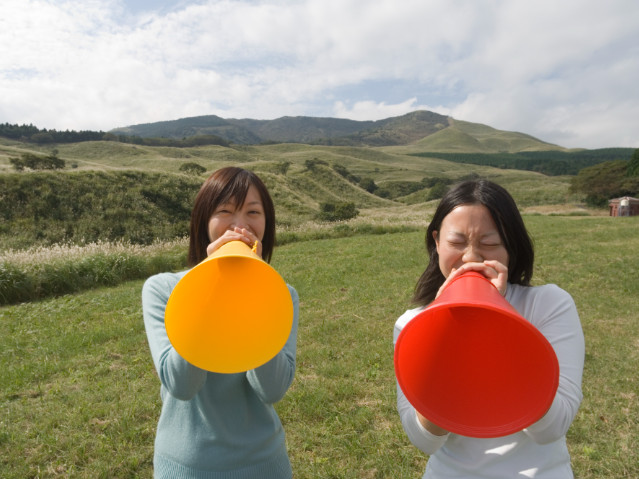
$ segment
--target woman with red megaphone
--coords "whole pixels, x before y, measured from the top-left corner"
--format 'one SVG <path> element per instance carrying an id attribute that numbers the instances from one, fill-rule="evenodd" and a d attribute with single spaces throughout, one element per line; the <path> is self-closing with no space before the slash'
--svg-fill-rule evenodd
<path id="1" fill-rule="evenodd" d="M 441 200 L 427 229 L 426 242 L 430 262 L 416 284 L 414 299 L 417 308 L 406 311 L 396 322 L 394 336 L 398 410 L 403 427 L 412 443 L 430 457 L 423 477 L 431 479 L 460 478 L 509 478 L 522 477 L 556 479 L 573 478 L 565 436 L 582 400 L 581 386 L 585 349 L 582 329 L 575 305 L 570 295 L 555 285 L 531 286 L 534 255 L 533 245 L 514 200 L 504 188 L 487 180 L 471 180 L 453 186 Z"/>

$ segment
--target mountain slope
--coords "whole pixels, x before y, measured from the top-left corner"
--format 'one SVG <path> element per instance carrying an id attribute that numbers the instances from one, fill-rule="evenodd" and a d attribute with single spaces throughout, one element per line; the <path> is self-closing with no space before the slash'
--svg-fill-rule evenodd
<path id="1" fill-rule="evenodd" d="M 336 138 L 354 134 L 364 129 L 374 127 L 375 121 L 357 121 L 345 119 L 314 117 L 306 117 L 302 116 L 294 117 L 285 116 L 274 120 L 231 119 L 226 121 L 232 124 L 250 131 L 258 137 L 268 142 L 305 143 L 314 143 L 326 138 Z"/>
<path id="2" fill-rule="evenodd" d="M 110 131 L 111 133 L 148 138 L 152 137 L 178 139 L 201 135 L 215 135 L 237 144 L 256 144 L 264 141 L 250 130 L 249 130 L 240 125 L 234 124 L 220 117 L 213 115 L 202 116 L 150 123 L 134 125 L 115 129 Z"/>
<path id="3" fill-rule="evenodd" d="M 501 131 L 485 125 L 455 120 L 449 117 L 428 111 L 416 111 L 400 116 L 374 121 L 358 121 L 338 118 L 294 117 L 283 117 L 273 120 L 225 119 L 212 115 L 137 125 L 114 129 L 110 133 L 149 137 L 162 137 L 176 139 L 199 135 L 216 135 L 230 142 L 241 145 L 251 145 L 263 143 L 296 143 L 338 146 L 377 147 L 416 145 L 422 151 L 460 151 L 491 152 L 554 149 L 559 148 L 522 133 Z"/>

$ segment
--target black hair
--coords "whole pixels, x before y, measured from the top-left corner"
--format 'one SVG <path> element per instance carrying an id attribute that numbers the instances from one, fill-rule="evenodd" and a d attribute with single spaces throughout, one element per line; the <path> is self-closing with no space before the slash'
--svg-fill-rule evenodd
<path id="1" fill-rule="evenodd" d="M 529 286 L 533 274 L 534 252 L 533 243 L 514 200 L 507 190 L 495 183 L 488 180 L 481 179 L 461 182 L 451 187 L 441 200 L 427 229 L 425 241 L 430 263 L 417 281 L 413 298 L 413 302 L 424 307 L 434 299 L 445 279 L 439 267 L 439 261 L 434 234 L 440 230 L 444 218 L 455 208 L 462 205 L 482 205 L 487 208 L 497 227 L 501 239 L 507 251 L 509 259 L 508 270 L 508 281 L 513 284 Z"/>
<path id="2" fill-rule="evenodd" d="M 197 194 L 191 214 L 188 259 L 189 266 L 195 266 L 207 257 L 207 248 L 210 242 L 208 235 L 208 224 L 211 217 L 219 205 L 232 201 L 238 205 L 242 205 L 251 186 L 256 188 L 260 196 L 265 216 L 265 230 L 262 242 L 262 258 L 268 263 L 271 258 L 275 242 L 275 214 L 273 202 L 266 187 L 260 178 L 253 172 L 237 167 L 227 167 L 215 171 L 204 183 Z"/>

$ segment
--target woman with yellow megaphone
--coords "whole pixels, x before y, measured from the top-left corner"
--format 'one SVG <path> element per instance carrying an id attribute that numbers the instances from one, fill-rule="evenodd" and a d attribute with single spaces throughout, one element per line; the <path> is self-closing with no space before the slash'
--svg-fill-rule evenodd
<path id="1" fill-rule="evenodd" d="M 550 479 L 572 478 L 572 473 L 565 435 L 576 414 L 582 398 L 581 384 L 584 359 L 584 338 L 575 304 L 569 294 L 555 285 L 531 286 L 534 254 L 533 245 L 514 200 L 504 188 L 485 180 L 463 182 L 451 188 L 441 200 L 427 229 L 426 240 L 430 263 L 416 284 L 414 301 L 419 307 L 407 311 L 396 321 L 394 333 L 398 412 L 404 429 L 412 443 L 430 457 L 423 477 L 431 479 L 462 478 L 507 478 L 524 477 Z"/>
<path id="2" fill-rule="evenodd" d="M 153 276 L 145 282 L 142 293 L 144 321 L 153 361 L 161 383 L 162 408 L 155 441 L 154 472 L 156 478 L 292 478 L 283 428 L 273 405 L 283 397 L 292 382 L 295 370 L 299 300 L 296 290 L 288 285 L 269 264 L 275 241 L 275 214 L 272 200 L 264 184 L 257 175 L 244 169 L 229 167 L 218 170 L 207 179 L 197 194 L 191 216 L 188 259 L 191 269 L 178 273 L 164 273 Z"/>

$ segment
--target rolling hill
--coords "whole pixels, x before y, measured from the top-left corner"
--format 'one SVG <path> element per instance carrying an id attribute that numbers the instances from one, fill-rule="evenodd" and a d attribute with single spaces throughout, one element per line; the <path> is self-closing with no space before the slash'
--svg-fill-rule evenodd
<path id="1" fill-rule="evenodd" d="M 498 130 L 485 125 L 455 120 L 449 117 L 427 111 L 416 111 L 401 116 L 375 121 L 359 121 L 335 118 L 297 117 L 284 117 L 272 120 L 225 119 L 212 115 L 128 126 L 111 130 L 110 134 L 136 136 L 144 138 L 157 137 L 161 138 L 180 139 L 198 135 L 215 135 L 235 144 L 252 145 L 263 143 L 296 143 L 341 146 L 361 146 L 374 147 L 412 145 L 423 151 L 472 151 L 487 152 L 560 149 L 561 147 L 547 143 L 525 134 Z"/>
<path id="2" fill-rule="evenodd" d="M 439 193 L 453 182 L 468 177 L 485 177 L 500 183 L 512 193 L 521 208 L 548 208 L 574 212 L 580 200 L 569 191 L 570 177 L 577 167 L 630 156 L 632 149 L 568 150 L 522 133 L 504 131 L 423 111 L 383 120 L 364 122 L 329 118 L 285 117 L 275 120 L 225 120 L 214 115 L 132 126 L 111 131 L 101 140 L 49 143 L 0 137 L 0 249 L 25 247 L 35 244 L 122 239 L 139 243 L 186 234 L 189 204 L 206 176 L 220 167 L 235 165 L 256 171 L 269 187 L 277 208 L 279 230 L 290 233 L 334 226 L 316 224 L 323 204 L 351 204 L 361 212 L 356 219 L 335 228 L 380 225 L 393 228 L 424 225 Z M 54 172 L 16 171 L 11 161 L 25 155 L 52 155 L 64 160 L 65 168 Z M 178 141 L 164 145 L 118 140 L 116 133 L 149 138 L 174 138 Z M 227 136 L 227 143 L 207 144 L 180 141 L 200 135 Z M 548 166 L 569 165 L 550 174 Z M 202 174 L 189 172 L 188 166 L 195 164 Z"/>

